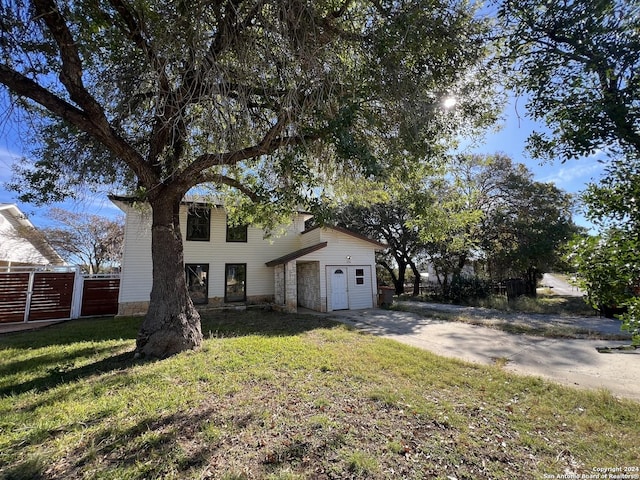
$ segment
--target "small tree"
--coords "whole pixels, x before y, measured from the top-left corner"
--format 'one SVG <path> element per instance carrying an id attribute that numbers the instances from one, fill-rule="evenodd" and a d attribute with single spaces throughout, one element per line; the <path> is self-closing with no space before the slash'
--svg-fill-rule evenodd
<path id="1" fill-rule="evenodd" d="M 113 220 L 98 215 L 74 213 L 60 208 L 52 208 L 48 216 L 57 223 L 59 227 L 49 227 L 42 230 L 44 234 L 54 248 L 70 263 L 77 262 L 91 274 L 102 272 L 110 266 L 119 266 L 122 257 L 124 236 L 124 224 L 121 217 Z"/>
<path id="2" fill-rule="evenodd" d="M 584 236 L 576 238 L 571 244 L 568 260 L 578 273 L 577 279 L 581 288 L 587 292 L 586 299 L 591 306 L 607 316 L 619 315 L 623 322 L 623 328 L 633 334 L 633 343 L 640 346 L 640 326 L 638 305 L 640 305 L 640 256 L 635 242 L 629 240 L 626 231 L 611 228 L 604 234 L 596 236 Z"/>
<path id="3" fill-rule="evenodd" d="M 536 297 L 537 282 L 540 276 L 554 267 L 562 255 L 562 248 L 579 229 L 572 221 L 573 198 L 552 184 L 532 181 L 528 176 L 515 176 L 507 186 L 509 194 L 508 200 L 497 207 L 486 219 L 482 244 L 488 267 L 493 275 L 497 275 L 502 279 L 512 276 L 523 278 L 525 282 L 525 295 Z"/>

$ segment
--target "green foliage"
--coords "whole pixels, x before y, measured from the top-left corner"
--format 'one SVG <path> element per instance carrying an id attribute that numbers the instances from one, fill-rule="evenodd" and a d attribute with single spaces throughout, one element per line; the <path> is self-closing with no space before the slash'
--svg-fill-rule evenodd
<path id="1" fill-rule="evenodd" d="M 487 297 L 492 293 L 491 283 L 489 280 L 483 279 L 476 276 L 463 276 L 456 277 L 452 280 L 448 300 L 452 300 L 456 302 L 460 302 L 463 300 L 482 299 Z"/>
<path id="2" fill-rule="evenodd" d="M 356 190 L 422 169 L 421 163 L 438 157 L 463 130 L 476 131 L 494 122 L 499 105 L 494 98 L 495 65 L 489 61 L 489 24 L 475 15 L 474 7 L 464 0 L 350 1 L 321 0 L 178 2 L 172 0 L 142 1 L 103 1 L 7 0 L 0 2 L 0 83 L 20 110 L 26 112 L 33 127 L 35 163 L 20 169 L 13 186 L 24 199 L 38 203 L 63 199 L 84 185 L 109 184 L 151 204 L 153 281 L 147 320 L 139 336 L 138 349 L 163 344 L 190 346 L 200 344 L 198 316 L 189 299 L 181 266 L 182 247 L 177 210 L 185 195 L 206 184 L 209 197 L 231 196 L 233 222 L 260 224 L 270 230 L 298 209 L 318 210 L 323 199 L 352 193 L 345 183 L 359 185 Z M 459 101 L 455 110 L 445 108 L 444 99 L 452 94 Z M 190 340 L 164 342 L 172 331 Z M 148 355 L 165 356 L 167 352 L 147 351 Z M 149 341 L 154 336 L 164 337 L 162 342 Z M 159 293 L 169 284 L 179 287 Z M 188 321 L 179 323 L 186 310 Z"/>
<path id="3" fill-rule="evenodd" d="M 424 195 L 416 197 L 413 203 L 414 224 L 418 226 L 428 256 L 435 269 L 444 295 L 451 298 L 449 282 L 461 276 L 466 263 L 472 260 L 484 267 L 484 275 L 496 282 L 513 276 L 528 279 L 529 292 L 534 294 L 537 276 L 552 267 L 558 258 L 560 248 L 577 229 L 571 218 L 573 199 L 553 185 L 533 181 L 533 174 L 523 165 L 513 163 L 509 158 L 502 155 L 483 156 L 457 156 L 449 165 L 446 174 L 427 183 Z"/>
<path id="4" fill-rule="evenodd" d="M 517 91 L 530 93 L 527 107 L 533 117 L 544 121 L 551 129 L 551 135 L 537 134 L 531 138 L 530 146 L 535 155 L 566 160 L 605 151 L 613 157 L 600 184 L 590 185 L 584 197 L 588 218 L 604 229 L 599 237 L 575 242 L 572 256 L 590 303 L 598 308 L 624 307 L 635 303 L 631 292 L 638 284 L 637 264 L 640 245 L 638 234 L 640 223 L 638 204 L 640 157 L 640 20 L 638 1 L 621 2 L 614 0 L 573 0 L 565 2 L 504 0 L 499 14 L 508 30 L 508 53 L 519 74 L 512 77 Z M 637 320 L 637 309 L 627 307 L 626 321 L 630 325 Z"/>
<path id="5" fill-rule="evenodd" d="M 418 261 L 422 253 L 424 246 L 417 227 L 412 224 L 411 213 L 405 202 L 407 193 L 391 195 L 389 202 L 375 203 L 367 206 L 353 205 L 348 205 L 334 211 L 332 219 L 336 224 L 354 231 L 385 244 L 387 248 L 382 252 L 376 253 L 376 261 L 379 267 L 393 283 L 397 294 L 404 294 L 404 286 L 407 279 L 407 268 L 411 269 L 413 273 L 415 286 L 415 278 L 419 279 Z"/>
<path id="6" fill-rule="evenodd" d="M 13 184 L 25 200 L 41 203 L 71 195 L 84 185 L 114 184 L 150 199 L 162 192 L 181 195 L 200 184 L 211 184 L 217 194 L 232 190 L 258 203 L 303 207 L 321 193 L 331 196 L 343 177 L 386 180 L 394 170 L 407 168 L 406 153 L 416 159 L 433 158 L 463 129 L 474 131 L 493 122 L 496 112 L 488 46 L 489 23 L 476 17 L 466 2 L 421 0 L 393 2 L 265 2 L 199 2 L 187 8 L 176 8 L 175 2 L 74 2 L 58 12 L 54 2 L 4 2 L 0 5 L 3 21 L 1 82 L 33 119 L 35 164 L 21 167 Z M 246 213 L 250 217 L 274 224 L 282 212 L 271 206 Z M 441 104 L 447 95 L 457 96 L 459 108 L 447 111 Z"/>
<path id="7" fill-rule="evenodd" d="M 593 222 L 605 228 L 612 226 L 625 229 L 631 234 L 640 227 L 640 163 L 637 159 L 640 154 L 614 158 L 607 166 L 604 176 L 598 184 L 590 184 L 583 196 L 583 201 L 588 206 L 587 217 Z"/>
<path id="8" fill-rule="evenodd" d="M 632 334 L 632 344 L 636 346 L 640 346 L 640 297 L 634 296 L 626 301 L 624 305 L 626 307 L 627 311 L 618 317 L 622 320 L 622 330 L 627 331 Z"/>
<path id="9" fill-rule="evenodd" d="M 550 127 L 551 135 L 537 134 L 530 140 L 530 147 L 534 154 L 551 158 L 569 159 L 591 154 L 599 150 L 640 151 L 640 39 L 637 34 L 640 24 L 637 1 L 622 2 L 615 0 L 573 0 L 559 3 L 552 0 L 503 0 L 498 14 L 507 32 L 507 54 L 517 73 L 510 77 L 517 91 L 530 94 L 526 108 L 534 118 L 542 120 Z"/>
<path id="10" fill-rule="evenodd" d="M 635 345 L 640 341 L 638 295 L 640 291 L 640 253 L 637 240 L 628 236 L 626 231 L 612 228 L 602 235 L 578 238 L 572 242 L 569 260 L 576 270 L 579 284 L 587 293 L 587 302 L 595 308 L 607 314 L 615 313 L 620 314 L 625 329 L 632 333 Z"/>
<path id="11" fill-rule="evenodd" d="M 492 211 L 487 218 L 483 246 L 487 254 L 488 269 L 499 279 L 518 277 L 525 279 L 527 294 L 535 296 L 536 283 L 539 275 L 554 268 L 562 255 L 562 248 L 579 229 L 572 221 L 573 198 L 552 184 L 533 181 L 530 175 L 524 176 L 512 176 L 507 183 L 507 197 L 502 206 Z"/>

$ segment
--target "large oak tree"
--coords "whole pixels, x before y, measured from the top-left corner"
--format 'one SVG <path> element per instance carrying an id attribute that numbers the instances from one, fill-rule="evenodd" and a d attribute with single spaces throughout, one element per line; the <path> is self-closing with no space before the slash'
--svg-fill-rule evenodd
<path id="1" fill-rule="evenodd" d="M 201 345 L 200 319 L 188 295 L 184 281 L 182 243 L 178 214 L 181 200 L 193 188 L 207 183 L 218 193 L 236 192 L 251 221 L 267 222 L 290 212 L 296 204 L 306 205 L 338 190 L 341 178 L 382 179 L 409 157 L 423 161 L 441 150 L 451 136 L 493 120 L 492 104 L 487 101 L 491 83 L 487 62 L 486 24 L 474 18 L 466 2 L 455 0 L 397 0 L 391 1 L 305 0 L 174 0 L 2 0 L 0 8 L 0 82 L 10 93 L 15 105 L 28 112 L 35 128 L 34 166 L 22 170 L 16 184 L 26 201 L 60 200 L 82 184 L 116 183 L 152 208 L 153 283 L 148 311 L 137 338 L 137 353 L 162 357 Z M 445 96 L 457 97 L 456 108 L 448 111 L 442 107 Z"/>

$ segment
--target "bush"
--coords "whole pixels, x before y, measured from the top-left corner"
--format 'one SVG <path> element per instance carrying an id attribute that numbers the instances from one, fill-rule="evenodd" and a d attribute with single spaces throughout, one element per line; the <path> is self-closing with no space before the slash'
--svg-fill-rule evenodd
<path id="1" fill-rule="evenodd" d="M 633 297 L 625 303 L 627 311 L 619 317 L 622 322 L 622 326 L 621 329 L 629 332 L 632 336 L 632 344 L 638 346 L 640 345 L 640 297 Z"/>
<path id="2" fill-rule="evenodd" d="M 490 294 L 492 290 L 490 282 L 478 277 L 457 277 L 452 280 L 447 296 L 449 300 L 458 303 L 470 299 L 478 299 L 487 298 Z"/>

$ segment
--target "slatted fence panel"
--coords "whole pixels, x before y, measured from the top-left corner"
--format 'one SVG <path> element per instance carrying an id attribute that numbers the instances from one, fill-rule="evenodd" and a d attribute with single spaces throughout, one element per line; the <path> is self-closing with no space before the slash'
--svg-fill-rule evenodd
<path id="1" fill-rule="evenodd" d="M 29 321 L 40 320 L 61 319 L 70 318 L 72 305 L 75 273 L 48 273 L 36 272 L 34 279 L 33 291 L 29 315 Z"/>
<path id="2" fill-rule="evenodd" d="M 23 322 L 28 297 L 29 273 L 2 273 L 0 276 L 0 323 L 17 322 Z"/>
<path id="3" fill-rule="evenodd" d="M 113 278 L 111 279 L 85 279 L 84 283 L 81 310 L 81 316 L 112 315 L 118 313 L 118 299 L 120 279 Z"/>

